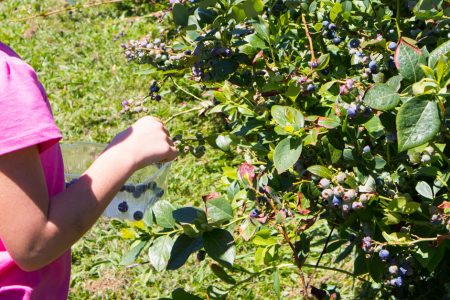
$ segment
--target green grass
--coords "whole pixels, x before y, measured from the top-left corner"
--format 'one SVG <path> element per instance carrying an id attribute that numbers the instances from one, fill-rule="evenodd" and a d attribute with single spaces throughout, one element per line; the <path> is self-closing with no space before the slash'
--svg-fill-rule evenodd
<path id="1" fill-rule="evenodd" d="M 157 24 L 144 19 L 130 17 L 114 5 L 107 5 L 74 11 L 70 16 L 66 11 L 44 18 L 38 17 L 27 20 L 12 21 L 54 8 L 63 7 L 64 1 L 13 0 L 0 2 L 0 40 L 8 44 L 20 54 L 22 58 L 34 67 L 47 90 L 56 121 L 63 134 L 63 142 L 86 141 L 107 142 L 116 134 L 131 124 L 132 119 L 120 115 L 121 101 L 130 98 L 140 99 L 146 95 L 149 84 L 153 79 L 152 74 L 146 74 L 147 66 L 126 63 L 121 51 L 120 43 L 157 31 Z M 132 241 L 119 238 L 119 228 L 124 227 L 123 223 L 102 218 L 73 248 L 73 263 L 70 299 L 154 299 L 170 295 L 171 291 L 179 286 L 202 296 L 208 285 L 227 286 L 211 275 L 207 261 L 197 262 L 193 255 L 188 261 L 187 265 L 177 271 L 157 273 L 147 265 L 145 254 L 141 258 L 142 265 L 126 268 L 118 264 Z M 169 182 L 169 200 L 180 205 L 190 203 L 198 206 L 202 195 L 221 188 L 221 167 L 233 164 L 223 153 L 209 150 L 203 158 L 197 160 L 192 156 L 181 157 L 173 165 Z M 274 299 L 272 276 L 269 274 L 261 279 L 253 279 L 231 294 L 229 299 Z M 192 104 L 182 105 L 184 101 L 192 100 L 190 96 L 178 91 L 165 94 L 162 102 L 149 104 L 150 112 L 164 120 L 175 113 L 191 108 Z M 169 130 L 175 135 L 194 136 L 197 131 L 206 132 L 206 121 L 192 113 L 176 119 L 168 124 Z M 335 272 L 322 270 L 317 273 L 312 283 L 318 287 L 322 282 L 339 286 L 344 294 L 351 294 L 352 280 L 347 276 Z M 291 269 L 283 269 L 280 273 L 283 299 L 300 299 L 299 276 Z M 242 257 L 237 261 L 247 267 L 252 267 L 252 259 Z M 322 249 L 318 247 L 307 263 L 314 264 Z M 330 265 L 335 255 L 326 255 L 322 261 L 322 265 Z M 238 256 L 245 255 L 247 246 L 238 243 Z M 322 236 L 328 233 L 325 227 L 320 227 L 317 232 Z M 338 267 L 350 269 L 347 262 Z M 123 37 L 113 40 L 121 32 L 125 33 Z M 304 268 L 308 275 L 312 268 Z M 165 90 L 169 90 L 169 83 L 166 83 Z"/>

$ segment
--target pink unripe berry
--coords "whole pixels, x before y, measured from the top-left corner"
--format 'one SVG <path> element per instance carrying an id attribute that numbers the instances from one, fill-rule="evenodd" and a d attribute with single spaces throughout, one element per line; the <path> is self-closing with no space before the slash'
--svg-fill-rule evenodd
<path id="1" fill-rule="evenodd" d="M 355 190 L 351 189 L 349 190 L 344 193 L 343 200 L 346 201 L 350 201 L 355 199 L 356 195 L 356 194 Z"/>
<path id="2" fill-rule="evenodd" d="M 333 190 L 333 194 L 339 197 L 342 197 L 344 195 L 345 191 L 343 187 L 341 186 L 336 186 Z"/>
<path id="3" fill-rule="evenodd" d="M 326 178 L 322 178 L 319 183 L 319 185 L 321 188 L 325 188 L 329 187 L 330 183 L 330 180 Z"/>
<path id="4" fill-rule="evenodd" d="M 346 174 L 342 172 L 339 172 L 336 176 L 336 178 L 335 176 L 337 182 L 339 183 L 343 183 L 344 182 L 346 178 Z"/>
<path id="5" fill-rule="evenodd" d="M 329 189 L 325 189 L 324 191 L 323 189 L 321 196 L 322 194 L 322 198 L 326 200 L 330 199 L 333 195 L 333 190 Z"/>

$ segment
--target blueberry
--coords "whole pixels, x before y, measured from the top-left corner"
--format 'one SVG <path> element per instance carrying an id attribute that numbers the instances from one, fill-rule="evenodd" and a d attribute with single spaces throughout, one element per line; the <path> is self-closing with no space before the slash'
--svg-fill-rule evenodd
<path id="1" fill-rule="evenodd" d="M 328 68 L 323 69 L 320 71 L 322 75 L 326 76 L 330 74 L 330 68 L 326 67 Z"/>
<path id="2" fill-rule="evenodd" d="M 350 92 L 349 91 L 346 85 L 340 85 L 339 90 L 340 94 L 342 95 L 346 95 Z"/>
<path id="3" fill-rule="evenodd" d="M 159 102 L 161 100 L 161 96 L 160 95 L 156 95 L 154 98 L 154 100 Z"/>
<path id="4" fill-rule="evenodd" d="M 333 190 L 329 189 L 324 189 L 326 190 L 323 190 L 321 194 L 322 198 L 324 198 L 324 200 L 326 200 L 330 199 L 330 198 L 333 194 Z"/>
<path id="5" fill-rule="evenodd" d="M 204 260 L 206 256 L 206 252 L 203 250 L 201 250 L 197 252 L 197 260 L 200 262 Z"/>
<path id="6" fill-rule="evenodd" d="M 118 208 L 119 211 L 123 213 L 127 212 L 128 210 L 128 205 L 126 201 L 122 201 L 124 202 L 119 203 Z"/>
<path id="7" fill-rule="evenodd" d="M 313 68 L 317 68 L 318 66 L 318 61 L 317 60 L 313 60 L 313 61 L 309 63 L 310 67 Z"/>
<path id="8" fill-rule="evenodd" d="M 357 110 L 355 106 L 351 106 L 347 108 L 347 113 L 350 118 L 355 118 L 357 115 Z"/>
<path id="9" fill-rule="evenodd" d="M 388 66 L 390 69 L 394 69 L 396 68 L 394 58 L 393 56 L 390 56 L 388 62 L 387 61 Z"/>
<path id="10" fill-rule="evenodd" d="M 124 102 L 123 100 L 121 104 L 123 104 L 121 105 L 125 107 L 129 105 L 129 101 L 127 100 L 124 100 Z"/>
<path id="11" fill-rule="evenodd" d="M 339 183 L 343 183 L 346 179 L 347 177 L 345 173 L 343 172 L 339 172 L 336 176 L 336 181 Z"/>
<path id="12" fill-rule="evenodd" d="M 333 192 L 333 194 L 339 197 L 340 197 L 344 196 L 345 192 L 344 188 L 342 186 L 338 185 L 339 186 L 334 187 Z"/>
<path id="13" fill-rule="evenodd" d="M 157 84 L 156 82 L 152 82 L 151 86 L 150 87 L 150 93 L 158 92 L 160 89 Z"/>
<path id="14" fill-rule="evenodd" d="M 322 23 L 323 27 L 326 28 L 329 26 L 330 22 L 326 20 L 325 19 Z"/>
<path id="15" fill-rule="evenodd" d="M 350 90 L 352 89 L 354 84 L 354 80 L 350 78 L 348 79 L 346 79 L 346 84 L 345 82 L 346 87 Z"/>
<path id="16" fill-rule="evenodd" d="M 391 279 L 391 282 L 390 280 L 391 285 L 396 286 L 401 286 L 402 284 L 402 278 L 400 277 L 396 277 L 398 278 Z"/>
<path id="17" fill-rule="evenodd" d="M 430 155 L 426 154 L 423 154 L 421 158 L 421 162 L 424 163 L 428 163 L 431 159 Z"/>
<path id="18" fill-rule="evenodd" d="M 371 72 L 376 72 L 378 68 L 377 62 L 372 60 L 373 61 L 370 61 L 368 66 Z"/>
<path id="19" fill-rule="evenodd" d="M 389 251 L 385 249 L 382 249 L 379 253 L 379 257 L 384 261 L 389 258 Z"/>
<path id="20" fill-rule="evenodd" d="M 344 201 L 350 201 L 355 199 L 356 197 L 356 191 L 353 189 L 351 189 L 345 192 L 343 197 Z"/>
<path id="21" fill-rule="evenodd" d="M 341 43 L 341 38 L 339 37 L 334 37 L 333 42 L 333 43 L 337 45 Z"/>
<path id="22" fill-rule="evenodd" d="M 359 47 L 360 43 L 361 42 L 357 39 L 352 39 L 351 41 L 350 39 L 349 46 L 351 48 L 355 48 Z"/>
<path id="23" fill-rule="evenodd" d="M 369 145 L 367 145 L 362 149 L 363 153 L 368 153 L 372 150 L 371 149 Z"/>
<path id="24" fill-rule="evenodd" d="M 363 245 L 362 243 L 362 248 L 365 252 L 369 252 L 371 250 L 372 246 L 372 241 L 371 237 L 367 236 L 362 239 Z"/>
<path id="25" fill-rule="evenodd" d="M 352 209 L 355 210 L 356 210 L 363 207 L 363 204 L 360 202 L 356 201 L 352 203 Z"/>
<path id="26" fill-rule="evenodd" d="M 392 51 L 394 51 L 397 47 L 397 43 L 393 42 L 390 42 L 388 45 L 388 49 Z"/>
<path id="27" fill-rule="evenodd" d="M 254 218 L 258 216 L 260 213 L 259 209 L 255 208 L 250 212 L 250 217 Z"/>
<path id="28" fill-rule="evenodd" d="M 141 191 L 135 187 L 134 188 L 132 193 L 134 198 L 139 198 L 141 195 Z"/>
<path id="29" fill-rule="evenodd" d="M 144 216 L 143 212 L 138 210 L 139 211 L 136 211 L 133 215 L 134 220 L 138 221 L 143 219 L 143 214 Z"/>
<path id="30" fill-rule="evenodd" d="M 337 28 L 337 27 L 334 23 L 330 23 L 328 26 L 328 29 L 332 31 L 336 30 Z"/>
<path id="31" fill-rule="evenodd" d="M 160 188 L 156 188 L 155 191 L 156 196 L 160 198 L 161 197 L 164 195 L 164 190 Z"/>
<path id="32" fill-rule="evenodd" d="M 316 89 L 315 85 L 311 83 L 312 84 L 308 84 L 306 90 L 308 92 L 312 92 Z"/>
<path id="33" fill-rule="evenodd" d="M 192 51 L 191 53 L 191 50 L 185 50 L 184 53 L 186 55 L 191 55 Z"/>
<path id="34" fill-rule="evenodd" d="M 342 211 L 346 213 L 347 212 L 349 211 L 349 206 L 347 204 L 343 204 L 345 205 L 342 205 Z"/>
<path id="35" fill-rule="evenodd" d="M 339 198 L 335 196 L 333 196 L 332 204 L 336 207 L 339 206 L 340 202 L 341 202 Z"/>

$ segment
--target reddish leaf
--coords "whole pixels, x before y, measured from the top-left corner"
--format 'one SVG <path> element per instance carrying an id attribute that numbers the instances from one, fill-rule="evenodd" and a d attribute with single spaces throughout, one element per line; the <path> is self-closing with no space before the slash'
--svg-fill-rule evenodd
<path id="1" fill-rule="evenodd" d="M 246 180 L 249 185 L 252 185 L 253 182 L 255 177 L 254 166 L 245 162 L 239 166 L 239 168 L 238 172 L 239 176 L 242 180 Z"/>
<path id="2" fill-rule="evenodd" d="M 203 201 L 205 202 L 213 199 L 219 198 L 222 196 L 217 192 L 212 192 L 206 195 L 202 196 Z"/>

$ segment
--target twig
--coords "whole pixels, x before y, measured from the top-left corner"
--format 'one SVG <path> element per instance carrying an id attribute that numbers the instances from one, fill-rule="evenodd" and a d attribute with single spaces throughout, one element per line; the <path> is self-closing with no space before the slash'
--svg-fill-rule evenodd
<path id="1" fill-rule="evenodd" d="M 180 90 L 194 98 L 200 101 L 203 101 L 203 99 L 193 94 L 188 91 L 187 91 L 177 84 L 173 78 L 171 76 L 170 78 L 175 86 Z"/>
<path id="2" fill-rule="evenodd" d="M 335 227 L 335 226 L 334 222 L 327 238 L 324 246 L 316 263 L 313 271 L 309 277 L 308 283 L 307 284 L 307 288 L 308 288 L 319 264 L 322 257 L 326 250 L 328 246 L 328 244 L 330 240 Z"/>
<path id="3" fill-rule="evenodd" d="M 72 10 L 78 8 L 77 6 L 69 6 L 67 7 L 47 12 L 43 12 L 39 14 L 32 15 L 24 18 L 13 20 L 13 22 L 19 22 L 28 20 L 33 19 L 39 17 L 45 17 L 63 12 Z M 124 0 L 107 0 L 105 1 L 97 2 L 85 4 L 80 7 L 81 8 L 86 8 L 103 5 L 104 4 L 109 4 L 121 2 Z"/>
<path id="4" fill-rule="evenodd" d="M 308 27 L 306 21 L 305 16 L 302 12 L 301 19 L 302 17 L 302 21 L 305 31 L 305 33 L 307 37 L 308 38 L 311 55 L 311 62 L 313 62 L 315 61 L 315 57 L 313 45 L 312 39 L 310 35 Z"/>
<path id="5" fill-rule="evenodd" d="M 180 112 L 173 115 L 167 119 L 162 122 L 165 124 L 166 124 L 174 119 L 179 116 L 185 114 L 195 111 L 197 111 L 205 108 L 201 106 L 200 107 L 196 107 L 183 111 Z"/>

